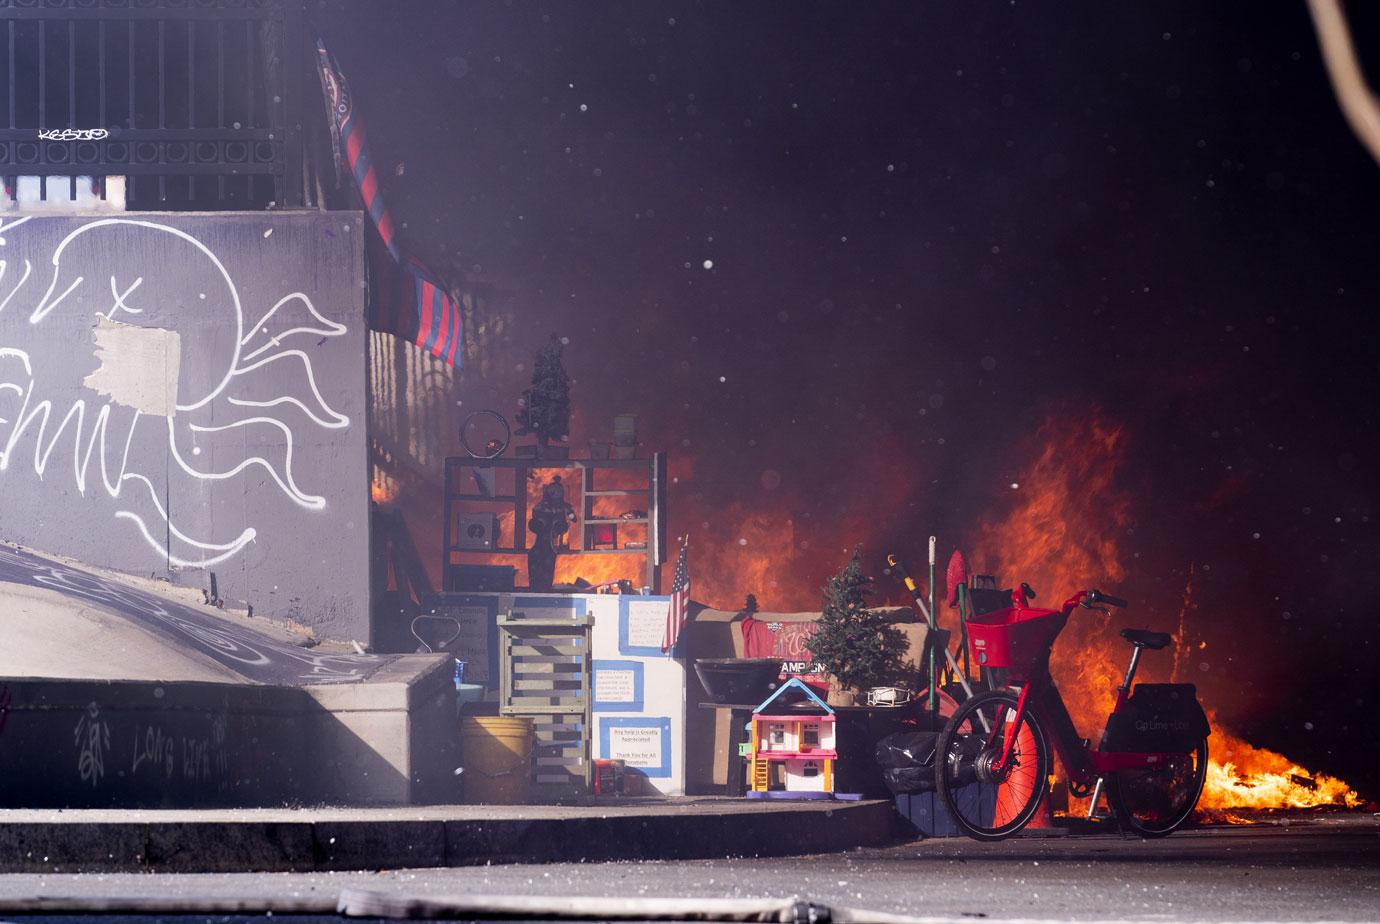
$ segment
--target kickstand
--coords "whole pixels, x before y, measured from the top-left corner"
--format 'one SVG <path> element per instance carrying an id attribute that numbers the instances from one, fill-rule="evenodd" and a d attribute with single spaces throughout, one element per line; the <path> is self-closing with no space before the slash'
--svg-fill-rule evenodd
<path id="1" fill-rule="evenodd" d="M 1088 820 L 1093 820 L 1095 815 L 1098 803 L 1102 792 L 1104 781 L 1104 777 L 1099 777 L 1096 782 L 1091 796 L 1088 808 L 1087 815 Z"/>

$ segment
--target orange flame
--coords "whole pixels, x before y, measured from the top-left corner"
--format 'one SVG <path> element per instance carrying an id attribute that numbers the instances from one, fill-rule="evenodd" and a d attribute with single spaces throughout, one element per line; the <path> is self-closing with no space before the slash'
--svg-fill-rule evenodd
<path id="1" fill-rule="evenodd" d="M 578 577 L 594 585 L 628 579 L 636 588 L 645 584 L 644 558 L 640 555 L 613 553 L 574 556 L 558 554 L 554 578 L 556 583 L 574 583 Z M 581 550 L 586 538 L 582 470 L 577 467 L 560 468 L 560 462 L 553 462 L 550 468 L 533 469 L 533 476 L 524 487 L 528 516 L 541 499 L 543 489 L 555 477 L 560 477 L 566 501 L 578 517 L 562 540 L 561 549 Z M 621 521 L 624 514 L 645 515 L 645 501 L 641 496 L 598 496 L 589 498 L 588 513 L 592 518 L 620 520 L 613 524 L 599 524 L 613 527 L 618 549 L 628 551 L 627 542 L 647 542 L 647 526 L 643 523 Z M 524 538 L 524 546 L 530 548 L 535 538 L 528 528 L 528 522 L 516 523 L 516 511 L 509 509 L 498 513 L 498 545 L 510 549 L 515 547 L 518 538 Z M 516 582 L 519 587 L 527 584 L 527 559 L 525 552 L 496 556 L 516 568 Z M 619 472 L 612 472 L 607 484 L 598 485 L 602 489 L 615 489 L 622 486 L 617 477 Z M 493 560 L 497 557 L 485 553 L 468 555 L 476 561 Z"/>
<path id="2" fill-rule="evenodd" d="M 1002 520 L 983 524 L 970 559 L 972 568 L 997 574 L 1008 587 L 1027 581 L 1040 593 L 1040 603 L 1055 609 L 1072 591 L 1096 586 L 1114 591 L 1127 576 L 1115 540 L 1129 525 L 1130 500 L 1114 483 L 1122 459 L 1124 438 L 1120 428 L 1098 417 L 1079 425 L 1061 426 L 1049 420 L 1036 437 L 1043 445 L 1038 457 L 1016 482 L 1009 512 Z M 1069 621 L 1054 650 L 1051 668 L 1074 720 L 1085 735 L 1100 729 L 1112 705 L 1124 668 L 1112 659 L 1122 654 L 1123 643 L 1113 635 L 1110 617 L 1079 609 Z"/>
<path id="3" fill-rule="evenodd" d="M 749 593 L 756 595 L 765 611 L 820 612 L 826 579 L 847 561 L 856 544 L 862 543 L 866 560 L 879 565 L 890 535 L 908 530 L 904 512 L 912 505 L 920 480 L 916 461 L 908 446 L 895 436 L 882 434 L 870 441 L 868 451 L 848 460 L 847 480 L 887 499 L 882 511 L 874 499 L 855 505 L 825 502 L 832 494 L 819 494 L 820 484 L 786 467 L 755 470 L 745 465 L 736 499 L 724 500 L 725 486 L 696 476 L 694 465 L 681 465 L 676 455 L 671 458 L 672 525 L 691 534 L 689 558 L 695 600 L 719 608 L 738 608 Z M 897 581 L 877 581 L 873 604 L 909 602 Z"/>
<path id="4" fill-rule="evenodd" d="M 1128 440 L 1123 428 L 1099 413 L 1049 418 L 1035 436 L 1036 452 L 1010 486 L 1001 488 L 1001 512 L 981 525 L 968 557 L 973 571 L 998 574 L 1006 587 L 1027 581 L 1040 591 L 1039 605 L 1057 606 L 1068 593 L 1091 586 L 1117 592 L 1127 578 L 1129 560 L 1120 543 L 1134 524 L 1131 496 L 1118 483 Z M 717 503 L 709 486 L 695 481 L 695 459 L 679 453 L 671 455 L 671 505 L 676 529 L 689 531 L 692 594 L 697 601 L 720 607 L 739 607 L 747 593 L 757 594 L 766 609 L 818 609 L 823 580 L 845 560 L 855 541 L 871 542 L 880 532 L 876 521 L 842 515 L 826 524 L 796 512 L 819 507 L 790 494 L 790 472 L 765 471 L 758 474 L 762 492 L 750 501 Z M 1308 771 L 1278 753 L 1251 746 L 1224 729 L 1209 708 L 1213 730 L 1208 781 L 1199 807 L 1225 821 L 1240 820 L 1230 809 L 1359 805 L 1358 795 L 1341 780 Z M 1129 649 L 1115 633 L 1125 619 L 1080 610 L 1070 621 L 1054 650 L 1051 667 L 1079 731 L 1096 741 L 1114 700 Z M 1146 601 L 1137 601 L 1135 624 L 1176 630 L 1173 655 L 1143 666 L 1143 677 L 1174 678 L 1191 653 L 1207 644 L 1194 632 L 1196 569 L 1191 566 L 1178 611 L 1143 617 Z M 593 583 L 623 579 L 642 585 L 641 558 L 633 555 L 558 556 L 555 580 L 569 583 L 579 576 Z M 579 469 L 551 469 L 526 486 L 529 512 L 551 474 L 562 474 L 568 499 L 578 513 L 613 518 L 638 507 L 618 497 L 596 497 L 585 512 Z M 858 476 L 862 481 L 897 486 L 920 484 L 904 472 L 910 458 L 902 447 L 881 447 L 858 464 L 879 466 Z M 376 501 L 398 500 L 399 484 L 378 472 L 371 487 Z M 509 511 L 500 518 L 501 545 L 512 548 L 517 530 L 527 530 Z M 517 586 L 526 584 L 526 556 L 502 556 L 518 569 Z M 637 538 L 635 526 L 619 523 L 619 542 Z M 579 548 L 583 523 L 571 529 L 570 545 Z M 680 538 L 672 537 L 672 561 Z"/>
<path id="5" fill-rule="evenodd" d="M 797 538 L 797 523 L 789 517 L 751 511 L 743 503 L 733 503 L 715 515 L 715 522 L 702 521 L 691 533 L 689 548 L 692 579 L 692 594 L 696 599 L 721 607 L 739 607 L 749 593 L 763 595 L 765 601 L 774 601 L 773 606 L 792 599 L 797 595 L 785 591 L 792 579 L 807 571 L 803 564 L 812 549 L 809 539 Z M 817 601 L 819 593 L 809 595 Z"/>
<path id="6" fill-rule="evenodd" d="M 371 500 L 376 503 L 385 504 L 391 504 L 397 500 L 401 492 L 401 484 L 378 466 L 374 466 L 372 470 L 371 491 Z"/>
<path id="7" fill-rule="evenodd" d="M 1199 805 L 1205 810 L 1243 808 L 1311 808 L 1321 806 L 1360 807 L 1360 796 L 1342 780 L 1323 774 L 1312 773 L 1277 753 L 1255 747 L 1221 729 L 1213 719 L 1214 733 L 1210 741 L 1212 757 L 1209 762 L 1207 783 Z"/>
<path id="8" fill-rule="evenodd" d="M 1023 473 L 1006 516 L 983 526 L 970 559 L 977 570 L 997 573 L 1008 587 L 1027 581 L 1041 592 L 1041 603 L 1056 608 L 1068 593 L 1097 586 L 1114 592 L 1128 573 L 1117 540 L 1131 527 L 1130 498 L 1116 483 L 1125 452 L 1122 428 L 1096 415 L 1082 423 L 1048 420 L 1037 436 L 1042 448 L 1029 470 Z M 1200 805 L 1224 821 L 1240 820 L 1226 809 L 1360 805 L 1359 796 L 1341 780 L 1305 770 L 1280 754 L 1250 745 L 1222 728 L 1209 708 L 1212 731 L 1207 781 Z M 1054 649 L 1050 667 L 1079 731 L 1095 738 L 1110 711 L 1124 668 L 1112 658 L 1124 658 L 1127 648 L 1116 635 L 1112 617 L 1076 611 Z M 1196 572 L 1192 568 L 1178 616 L 1175 652 L 1187 644 Z M 1177 673 L 1180 656 L 1176 655 L 1169 676 Z"/>

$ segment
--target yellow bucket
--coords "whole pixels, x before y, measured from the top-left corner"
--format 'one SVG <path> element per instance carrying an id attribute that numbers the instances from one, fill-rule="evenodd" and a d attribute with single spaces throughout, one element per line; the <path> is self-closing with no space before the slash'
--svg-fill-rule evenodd
<path id="1" fill-rule="evenodd" d="M 531 777 L 531 759 L 534 743 L 534 723 L 531 718 L 503 716 L 464 716 L 461 723 L 460 738 L 466 802 L 475 803 L 519 804 L 527 801 Z"/>

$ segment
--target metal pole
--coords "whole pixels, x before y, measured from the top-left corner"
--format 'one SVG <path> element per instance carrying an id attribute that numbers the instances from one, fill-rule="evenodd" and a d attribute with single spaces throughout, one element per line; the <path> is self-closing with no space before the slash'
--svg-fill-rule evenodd
<path id="1" fill-rule="evenodd" d="M 938 626 L 935 609 L 934 589 L 936 550 L 936 537 L 930 536 L 928 547 L 928 622 L 932 643 L 929 647 L 928 658 L 929 688 L 929 701 L 928 705 L 931 715 L 937 714 L 937 666 L 934 647 L 938 643 L 937 630 Z"/>
<path id="2" fill-rule="evenodd" d="M 889 554 L 886 560 L 895 575 L 900 578 L 911 595 L 916 608 L 925 620 L 927 625 L 934 625 L 931 611 L 927 606 L 919 587 L 906 570 L 905 565 L 893 554 Z M 947 662 L 958 677 L 966 697 L 971 697 L 973 692 L 965 675 L 959 673 L 958 665 L 951 652 L 946 645 L 943 650 Z M 933 653 L 932 645 L 929 654 Z"/>
<path id="3" fill-rule="evenodd" d="M 967 584 L 963 583 L 958 586 L 958 598 L 960 629 L 960 649 L 962 660 L 962 676 L 966 682 L 970 668 L 966 624 L 968 616 Z"/>

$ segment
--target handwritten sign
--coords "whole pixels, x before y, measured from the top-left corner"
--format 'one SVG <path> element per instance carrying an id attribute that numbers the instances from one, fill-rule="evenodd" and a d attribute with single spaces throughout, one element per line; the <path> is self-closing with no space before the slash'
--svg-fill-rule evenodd
<path id="1" fill-rule="evenodd" d="M 465 681 L 471 683 L 487 683 L 491 680 L 489 674 L 490 626 L 491 618 L 487 606 L 461 606 L 446 608 L 445 612 L 459 621 L 459 633 L 449 648 L 456 658 L 466 662 Z"/>
<path id="2" fill-rule="evenodd" d="M 597 702 L 614 704 L 634 702 L 635 696 L 635 681 L 634 672 L 629 669 L 607 669 L 599 671 L 596 675 L 595 690 L 595 698 Z"/>
<path id="3" fill-rule="evenodd" d="M 438 594 L 428 600 L 430 611 L 427 617 L 418 620 L 420 634 L 438 651 L 444 651 L 465 662 L 464 681 L 468 683 L 488 684 L 497 680 L 492 674 L 491 668 L 494 627 L 496 618 L 491 604 L 486 601 L 482 603 L 448 594 Z"/>
<path id="4" fill-rule="evenodd" d="M 597 660 L 593 660 L 593 697 L 592 708 L 597 712 L 642 712 L 644 699 L 644 663 L 631 660 Z"/>
<path id="5" fill-rule="evenodd" d="M 630 600 L 627 605 L 626 634 L 626 648 L 648 650 L 660 653 L 661 646 L 665 638 L 666 625 L 669 603 L 663 600 Z"/>

